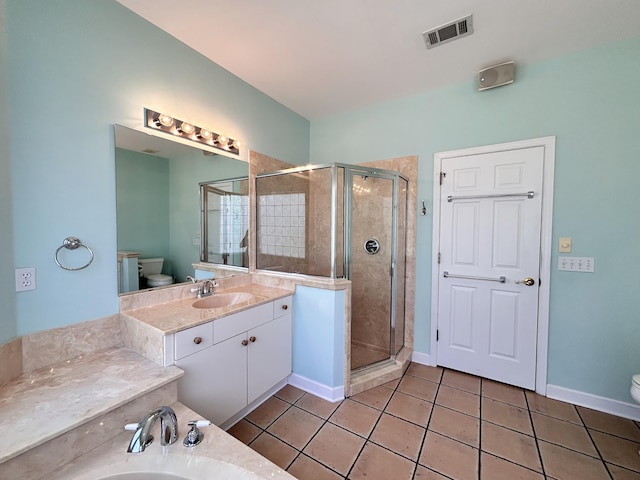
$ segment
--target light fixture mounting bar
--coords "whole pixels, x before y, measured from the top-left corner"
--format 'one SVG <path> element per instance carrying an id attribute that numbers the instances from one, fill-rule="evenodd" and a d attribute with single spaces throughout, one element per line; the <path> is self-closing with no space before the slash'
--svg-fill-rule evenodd
<path id="1" fill-rule="evenodd" d="M 203 145 L 229 153 L 239 155 L 240 141 L 215 132 L 206 128 L 194 125 L 190 123 L 173 117 L 169 115 L 145 108 L 144 111 L 145 127 L 194 142 L 198 144 Z"/>

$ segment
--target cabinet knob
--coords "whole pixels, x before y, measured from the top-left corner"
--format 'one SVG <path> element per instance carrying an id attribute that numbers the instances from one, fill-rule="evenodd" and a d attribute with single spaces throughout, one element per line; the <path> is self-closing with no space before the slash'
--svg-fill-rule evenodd
<path id="1" fill-rule="evenodd" d="M 198 336 L 193 339 L 193 342 L 198 345 L 202 342 L 202 338 Z"/>
<path id="2" fill-rule="evenodd" d="M 252 343 L 256 341 L 256 337 L 255 336 L 251 336 L 249 339 Z"/>
<path id="3" fill-rule="evenodd" d="M 280 307 L 284 310 L 287 310 L 288 309 L 288 305 L 285 304 Z"/>
<path id="4" fill-rule="evenodd" d="M 248 345 L 248 341 L 245 339 L 243 339 L 241 343 L 243 346 L 247 346 Z"/>

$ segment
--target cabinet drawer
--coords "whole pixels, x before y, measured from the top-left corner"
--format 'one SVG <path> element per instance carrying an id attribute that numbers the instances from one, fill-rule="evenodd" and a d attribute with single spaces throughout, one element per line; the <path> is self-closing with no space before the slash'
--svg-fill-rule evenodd
<path id="1" fill-rule="evenodd" d="M 213 328 L 215 339 L 215 344 L 241 333 L 245 332 L 250 329 L 270 321 L 273 319 L 273 305 L 270 301 L 269 303 L 257 306 L 241 312 L 217 319 L 213 323 Z"/>
<path id="2" fill-rule="evenodd" d="M 176 333 L 175 336 L 175 360 L 183 358 L 213 345 L 213 326 L 211 321 L 209 323 L 190 328 Z"/>
<path id="3" fill-rule="evenodd" d="M 288 296 L 280 299 L 274 300 L 273 304 L 274 310 L 273 316 L 276 318 L 292 312 L 292 296 Z"/>

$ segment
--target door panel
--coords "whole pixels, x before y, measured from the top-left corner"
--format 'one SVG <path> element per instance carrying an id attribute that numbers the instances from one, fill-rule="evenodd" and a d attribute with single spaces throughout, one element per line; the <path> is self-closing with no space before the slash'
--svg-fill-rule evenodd
<path id="1" fill-rule="evenodd" d="M 440 335 L 437 357 L 440 365 L 531 389 L 535 388 L 537 318 L 543 164 L 544 152 L 542 146 L 522 149 L 449 158 L 443 159 L 441 167 L 446 174 L 440 193 L 440 237 L 441 261 L 439 268 L 438 327 Z M 536 280 L 534 287 L 520 282 L 527 276 Z"/>
<path id="2" fill-rule="evenodd" d="M 451 346 L 454 347 L 474 351 L 474 340 L 475 336 L 473 331 L 474 323 L 474 313 L 477 309 L 476 300 L 476 289 L 465 287 L 453 287 L 451 290 L 452 297 L 451 306 L 452 310 L 451 315 Z"/>

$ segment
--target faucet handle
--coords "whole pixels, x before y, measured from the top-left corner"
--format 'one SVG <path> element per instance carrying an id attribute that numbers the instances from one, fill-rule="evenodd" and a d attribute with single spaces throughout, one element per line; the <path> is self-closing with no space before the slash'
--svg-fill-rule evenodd
<path id="1" fill-rule="evenodd" d="M 190 421 L 188 422 L 188 426 L 195 426 L 199 428 L 210 426 L 212 423 L 211 421 L 207 420 L 200 420 L 196 421 Z"/>
<path id="2" fill-rule="evenodd" d="M 183 441 L 183 445 L 187 447 L 192 447 L 197 445 L 203 441 L 204 434 L 198 429 L 204 427 L 211 425 L 211 422 L 207 420 L 199 420 L 197 421 L 189 421 L 188 424 L 192 429 L 188 432 Z"/>
<path id="3" fill-rule="evenodd" d="M 129 423 L 124 426 L 124 429 L 127 431 L 135 431 L 138 429 L 139 425 L 139 423 Z"/>

